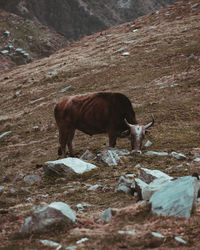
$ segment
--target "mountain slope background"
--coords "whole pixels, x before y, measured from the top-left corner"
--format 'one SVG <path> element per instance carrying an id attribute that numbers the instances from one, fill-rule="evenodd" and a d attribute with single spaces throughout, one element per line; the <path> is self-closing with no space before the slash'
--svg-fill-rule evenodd
<path id="1" fill-rule="evenodd" d="M 192 174 L 199 171 L 199 162 L 194 161 L 194 157 L 200 157 L 199 141 L 200 131 L 200 52 L 199 48 L 200 40 L 200 5 L 198 0 L 189 1 L 183 0 L 171 6 L 124 24 L 109 29 L 104 33 L 98 33 L 88 36 L 53 55 L 16 68 L 0 74 L 0 117 L 1 133 L 11 132 L 0 139 L 0 185 L 5 186 L 0 195 L 1 216 L 0 221 L 0 229 L 1 249 L 51 249 L 40 244 L 40 240 L 46 239 L 58 242 L 65 247 L 73 245 L 84 236 L 90 240 L 77 247 L 81 249 L 146 249 L 150 248 L 167 249 L 199 249 L 200 235 L 199 226 L 200 204 L 197 204 L 196 210 L 189 220 L 154 215 L 148 212 L 145 205 L 138 205 L 136 197 L 114 191 L 119 177 L 128 173 L 138 174 L 138 168 L 134 167 L 139 163 L 141 167 L 161 170 L 170 175 L 176 177 Z M 94 91 L 117 91 L 126 94 L 134 105 L 137 119 L 141 123 L 148 123 L 153 113 L 155 117 L 155 124 L 147 138 L 154 144 L 148 149 L 143 148 L 143 152 L 148 150 L 184 153 L 187 158 L 181 162 L 173 157 L 159 157 L 142 155 L 131 155 L 121 161 L 117 167 L 112 168 L 95 161 L 99 169 L 82 176 L 77 176 L 70 179 L 60 178 L 45 178 L 41 166 L 44 162 L 57 159 L 58 133 L 53 114 L 55 104 L 67 95 L 79 94 Z M 18 233 L 23 221 L 32 214 L 32 208 L 43 202 L 49 203 L 54 201 L 63 201 L 70 205 L 77 213 L 77 224 L 70 228 L 55 228 L 51 231 L 35 235 L 23 236 Z M 73 142 L 76 156 L 80 157 L 87 149 L 95 154 L 102 148 L 108 146 L 108 139 L 106 134 L 90 137 L 78 131 Z M 116 214 L 109 223 L 105 224 L 97 222 L 103 211 L 109 207 L 116 208 Z M 41 177 L 41 182 L 32 185 L 26 184 L 23 177 L 33 173 Z M 117 140 L 117 147 L 130 150 L 130 144 L 127 138 Z M 85 203 L 93 205 L 85 208 L 84 212 L 77 212 L 77 203 Z M 135 236 L 124 235 L 119 234 L 118 230 L 129 230 L 137 232 Z M 157 232 L 165 235 L 165 239 L 155 239 L 150 232 Z M 102 187 L 95 191 L 87 191 L 88 186 L 98 184 Z M 187 242 L 183 244 L 174 240 L 174 236 L 179 236 Z M 62 90 L 69 87 L 65 92 Z"/>
<path id="2" fill-rule="evenodd" d="M 17 65 L 25 64 L 40 58 L 46 57 L 54 53 L 58 50 L 69 45 L 69 41 L 63 36 L 57 33 L 53 30 L 45 26 L 38 23 L 21 17 L 11 13 L 5 11 L 0 9 L 0 71 L 6 70 L 11 68 Z"/>
<path id="3" fill-rule="evenodd" d="M 100 1 L 86 0 L 75 0 L 71 1 L 67 0 L 43 0 L 39 1 L 35 0 L 1 0 L 0 4 L 0 8 L 4 9 L 7 11 L 12 12 L 25 18 L 40 22 L 40 23 L 49 27 L 63 34 L 66 38 L 75 40 L 79 39 L 85 35 L 87 35 L 95 33 L 110 27 L 116 25 L 132 20 L 138 17 L 149 13 L 167 5 L 176 2 L 176 0 L 166 0 L 168 1 L 158 0 L 143 1 L 133 0 L 112 0 L 108 1 L 104 0 Z"/>

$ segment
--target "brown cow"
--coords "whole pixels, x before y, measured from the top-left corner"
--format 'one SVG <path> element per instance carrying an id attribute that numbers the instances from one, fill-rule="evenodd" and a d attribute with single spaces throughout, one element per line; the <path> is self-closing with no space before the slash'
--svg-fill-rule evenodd
<path id="1" fill-rule="evenodd" d="M 66 158 L 66 143 L 68 146 L 70 156 L 73 156 L 72 142 L 76 129 L 77 129 L 89 135 L 104 133 L 108 133 L 109 139 L 109 147 L 115 147 L 116 143 L 116 139 L 120 136 L 122 132 L 129 130 L 131 135 L 131 140 L 132 150 L 140 151 L 145 133 L 146 129 L 153 125 L 154 120 L 145 126 L 143 125 L 138 125 L 136 119 L 134 110 L 130 101 L 126 96 L 120 93 L 104 92 L 100 92 L 96 93 L 92 93 L 67 97 L 56 105 L 54 113 L 59 132 L 59 143 L 60 141 L 59 154 Z"/>

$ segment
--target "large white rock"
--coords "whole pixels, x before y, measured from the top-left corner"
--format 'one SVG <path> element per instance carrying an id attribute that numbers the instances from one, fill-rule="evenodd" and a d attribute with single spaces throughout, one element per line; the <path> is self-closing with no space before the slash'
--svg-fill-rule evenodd
<path id="1" fill-rule="evenodd" d="M 138 178 L 142 180 L 143 181 L 148 184 L 152 182 L 153 180 L 162 178 L 167 180 L 171 180 L 173 178 L 163 172 L 159 170 L 153 170 L 145 168 L 140 168 L 140 172 Z"/>
<path id="2" fill-rule="evenodd" d="M 28 233 L 44 231 L 50 226 L 53 226 L 54 224 L 59 225 L 57 224 L 69 225 L 76 222 L 76 216 L 74 211 L 66 204 L 62 202 L 54 202 L 34 212 L 32 216 L 27 218 L 26 219 L 20 230 L 21 233 Z"/>
<path id="3" fill-rule="evenodd" d="M 191 212 L 195 206 L 197 199 L 198 191 L 200 187 L 200 183 L 196 178 L 189 176 L 184 176 L 186 177 L 181 177 L 173 181 L 171 181 L 164 185 L 156 192 L 151 196 L 150 200 L 152 212 L 159 215 L 161 214 L 163 215 L 167 215 L 186 218 L 190 218 Z"/>
<path id="4" fill-rule="evenodd" d="M 95 165 L 84 161 L 78 158 L 74 158 L 70 157 L 69 158 L 59 159 L 61 160 L 51 161 L 45 162 L 44 166 L 43 167 L 46 174 L 52 174 L 52 173 L 56 174 L 60 176 L 69 176 L 72 174 L 82 174 L 86 172 L 90 171 L 98 167 Z"/>

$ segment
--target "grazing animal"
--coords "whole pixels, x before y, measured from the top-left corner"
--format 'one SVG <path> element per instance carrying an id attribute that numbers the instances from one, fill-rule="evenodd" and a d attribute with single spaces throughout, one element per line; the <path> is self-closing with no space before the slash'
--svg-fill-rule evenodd
<path id="1" fill-rule="evenodd" d="M 77 129 L 89 135 L 104 133 L 108 133 L 110 147 L 115 147 L 117 137 L 120 137 L 121 133 L 128 130 L 131 137 L 132 150 L 140 151 L 145 133 L 146 129 L 153 125 L 154 120 L 145 126 L 137 123 L 134 110 L 130 101 L 126 96 L 120 93 L 108 92 L 99 92 L 95 93 L 92 93 L 67 97 L 55 106 L 54 113 L 59 132 L 59 140 L 60 146 L 58 152 L 62 157 L 66 157 L 66 143 L 68 146 L 70 156 L 73 156 L 72 142 L 76 129 Z"/>

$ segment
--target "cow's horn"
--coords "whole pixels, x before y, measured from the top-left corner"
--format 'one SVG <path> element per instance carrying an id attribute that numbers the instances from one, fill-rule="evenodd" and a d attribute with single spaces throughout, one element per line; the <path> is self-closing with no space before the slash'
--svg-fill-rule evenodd
<path id="1" fill-rule="evenodd" d="M 131 127 L 131 124 L 127 122 L 129 121 L 126 120 L 126 117 L 124 120 L 128 127 Z"/>
<path id="2" fill-rule="evenodd" d="M 145 129 L 147 129 L 152 126 L 153 126 L 154 122 L 154 116 L 152 114 L 152 121 L 143 127 L 145 127 Z"/>

